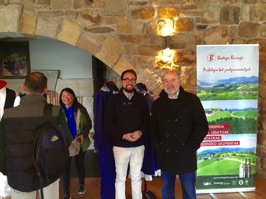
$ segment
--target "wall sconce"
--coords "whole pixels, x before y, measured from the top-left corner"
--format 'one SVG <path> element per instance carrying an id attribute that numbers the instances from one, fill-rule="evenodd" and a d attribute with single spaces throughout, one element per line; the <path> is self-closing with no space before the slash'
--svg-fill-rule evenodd
<path id="1" fill-rule="evenodd" d="M 160 69 L 165 68 L 170 69 L 170 71 L 173 67 L 173 61 L 174 55 L 173 50 L 169 49 L 171 48 L 167 48 L 162 50 L 161 50 L 159 54 L 159 55 L 156 60 L 157 64 L 156 64 Z"/>
<path id="2" fill-rule="evenodd" d="M 166 19 L 161 22 L 163 22 L 161 25 L 161 30 L 160 32 L 164 39 L 163 51 L 162 49 L 159 56 L 160 62 L 160 68 L 167 68 L 172 69 L 173 65 L 174 52 L 170 48 L 170 37 L 173 35 L 174 31 L 175 27 L 174 29 L 175 22 L 173 18 L 169 19 Z"/>
<path id="3" fill-rule="evenodd" d="M 161 57 L 163 62 L 165 62 L 165 63 L 173 60 L 173 53 L 171 49 L 170 48 L 170 36 L 166 36 L 165 38 L 164 36 L 164 48 L 165 49 L 161 50 L 161 53 L 162 57 Z"/>
<path id="4" fill-rule="evenodd" d="M 163 26 L 161 30 L 161 35 L 164 36 L 172 36 L 174 32 L 175 28 L 175 20 L 172 18 L 168 19 L 163 20 L 163 22 L 162 26 Z"/>
<path id="5" fill-rule="evenodd" d="M 165 49 L 170 48 L 170 36 L 165 36 L 164 39 L 164 43 Z"/>

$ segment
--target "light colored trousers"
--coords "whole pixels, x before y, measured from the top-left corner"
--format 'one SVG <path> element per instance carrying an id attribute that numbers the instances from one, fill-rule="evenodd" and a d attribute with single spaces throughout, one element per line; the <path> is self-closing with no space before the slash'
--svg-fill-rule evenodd
<path id="1" fill-rule="evenodd" d="M 44 197 L 46 199 L 59 199 L 59 178 L 58 180 L 48 186 L 43 189 Z M 36 199 L 36 191 L 28 192 L 21 192 L 17 190 L 11 189 L 11 199 Z M 39 190 L 39 194 L 40 196 L 40 192 Z"/>
<path id="2" fill-rule="evenodd" d="M 2 174 L 0 171 L 0 199 L 2 199 L 6 197 L 9 197 L 11 194 L 11 187 L 8 185 L 7 180 L 7 176 Z"/>
<path id="3" fill-rule="evenodd" d="M 126 181 L 128 165 L 130 166 L 131 185 L 132 195 L 132 199 L 142 199 L 142 190 L 141 169 L 143 164 L 144 152 L 144 145 L 142 145 L 142 146 L 130 148 L 118 147 L 114 146 L 113 149 L 115 162 L 116 170 L 116 181 L 115 185 L 116 193 L 116 199 L 124 199 L 126 198 L 125 193 L 125 181 Z"/>

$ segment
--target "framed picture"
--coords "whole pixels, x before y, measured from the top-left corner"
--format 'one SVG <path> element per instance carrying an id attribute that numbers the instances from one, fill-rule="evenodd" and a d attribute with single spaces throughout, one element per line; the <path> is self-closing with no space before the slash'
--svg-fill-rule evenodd
<path id="1" fill-rule="evenodd" d="M 26 75 L 30 73 L 30 69 L 29 50 L 29 45 L 28 41 L 11 41 L 13 42 L 7 41 L 9 42 L 0 42 L 0 72 L 1 78 L 5 79 L 10 78 L 8 79 L 16 78 L 14 79 L 21 78 L 25 78 Z"/>

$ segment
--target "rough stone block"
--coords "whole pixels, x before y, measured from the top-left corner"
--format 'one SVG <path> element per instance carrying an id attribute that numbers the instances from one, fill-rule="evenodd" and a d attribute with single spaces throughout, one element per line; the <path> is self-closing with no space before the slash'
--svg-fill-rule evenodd
<path id="1" fill-rule="evenodd" d="M 37 22 L 37 26 L 35 34 L 37 35 L 46 37 L 51 38 L 56 38 L 56 35 L 59 28 L 59 24 L 50 22 L 50 21 L 45 20 L 41 18 L 39 18 Z"/>
<path id="2" fill-rule="evenodd" d="M 134 69 L 137 73 L 137 71 L 130 62 L 129 62 L 125 60 L 121 60 L 123 61 L 119 61 L 115 66 L 114 64 L 113 70 L 119 74 L 120 74 L 124 71 L 128 69 Z"/>
<path id="3" fill-rule="evenodd" d="M 239 24 L 240 14 L 240 8 L 238 7 L 230 6 L 226 6 L 221 9 L 220 16 L 221 19 L 220 20 L 221 24 Z"/>
<path id="4" fill-rule="evenodd" d="M 155 9 L 152 7 L 142 7 L 144 8 L 140 8 L 132 11 L 131 16 L 133 19 L 137 19 L 148 20 L 153 19 L 155 16 Z"/>
<path id="5" fill-rule="evenodd" d="M 50 0 L 51 4 L 51 6 L 52 6 L 54 10 L 66 10 L 73 9 L 73 4 L 72 0 L 62 0 L 64 1 L 60 0 Z"/>
<path id="6" fill-rule="evenodd" d="M 258 135 L 258 141 L 257 142 L 258 144 L 266 146 L 266 133 L 263 133 L 259 132 Z"/>
<path id="7" fill-rule="evenodd" d="M 77 41 L 81 33 L 81 27 L 76 23 L 69 20 L 64 20 L 63 23 L 61 32 L 58 35 L 58 40 L 68 43 L 74 46 L 76 46 Z"/>
<path id="8" fill-rule="evenodd" d="M 224 26 L 216 26 L 218 27 L 213 27 L 205 30 L 203 36 L 203 40 L 205 44 L 226 44 L 228 41 L 228 28 Z"/>
<path id="9" fill-rule="evenodd" d="M 249 38 L 253 38 L 257 36 L 258 36 L 260 28 L 261 28 L 261 25 L 259 23 L 247 22 L 244 22 L 240 23 L 240 24 L 238 28 L 238 34 L 240 37 Z"/>
<path id="10" fill-rule="evenodd" d="M 89 35 L 85 34 L 83 34 L 79 39 L 77 43 L 77 47 L 79 47 L 79 48 L 84 50 L 90 54 L 93 55 L 100 49 L 100 45 L 98 44 L 96 39 Z"/>
<path id="11" fill-rule="evenodd" d="M 110 67 L 112 67 L 118 60 L 121 57 L 122 53 L 122 47 L 120 43 L 115 39 L 111 37 L 107 37 L 105 41 L 103 43 L 101 51 L 95 54 L 95 56 L 106 64 Z"/>
<path id="12" fill-rule="evenodd" d="M 0 32 L 18 32 L 20 23 L 20 18 L 22 10 L 22 5 L 16 4 L 10 4 L 6 6 L 2 5 L 0 5 Z"/>
<path id="13" fill-rule="evenodd" d="M 30 34 L 34 34 L 34 33 L 36 29 L 37 16 L 33 15 L 28 15 L 24 14 L 25 15 L 22 15 L 21 29 L 21 33 Z"/>
<path id="14" fill-rule="evenodd" d="M 127 10 L 127 2 L 123 0 L 109 0 L 105 2 L 104 13 L 105 11 L 106 15 L 117 16 L 117 15 L 122 16 L 120 15 L 125 15 Z"/>

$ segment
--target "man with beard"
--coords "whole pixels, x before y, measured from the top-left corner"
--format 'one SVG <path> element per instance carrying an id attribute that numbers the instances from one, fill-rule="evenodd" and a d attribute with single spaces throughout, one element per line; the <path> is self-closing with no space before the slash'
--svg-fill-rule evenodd
<path id="1" fill-rule="evenodd" d="M 184 91 L 183 87 L 179 85 L 181 84 L 179 71 L 168 71 L 162 76 L 163 89 L 158 99 L 154 103 L 152 109 L 152 120 L 150 132 L 150 136 L 151 142 L 155 149 L 156 153 L 158 166 L 162 173 L 162 179 L 163 183 L 162 190 L 162 199 L 175 199 L 175 189 L 176 175 L 179 175 L 182 191 L 183 199 L 196 199 L 195 184 L 196 176 L 195 172 L 197 168 L 197 160 L 196 153 L 199 148 L 201 143 L 208 132 L 208 125 L 205 113 L 199 98 L 194 94 Z"/>
<path id="2" fill-rule="evenodd" d="M 136 91 L 135 88 L 137 77 L 136 72 L 130 69 L 123 72 L 122 71 L 120 83 L 122 87 L 117 95 L 113 95 L 107 102 L 103 126 L 106 132 L 110 134 L 112 140 L 116 171 L 116 180 L 115 185 L 116 195 L 116 199 L 125 199 L 125 183 L 129 164 L 130 166 L 131 185 L 132 195 L 132 199 L 138 199 L 142 198 L 142 191 L 141 170 L 143 162 L 144 152 L 144 138 L 143 134 L 147 131 L 149 116 L 148 104 L 144 96 Z"/>

